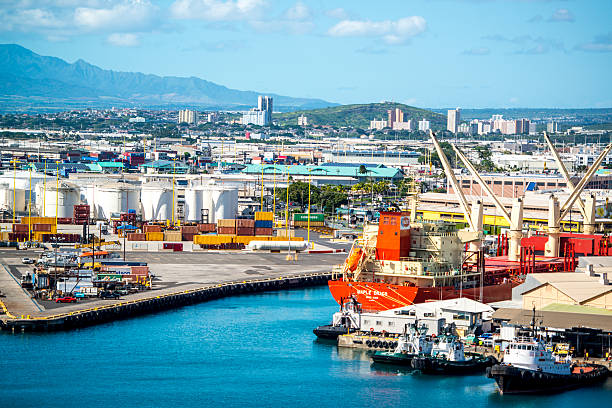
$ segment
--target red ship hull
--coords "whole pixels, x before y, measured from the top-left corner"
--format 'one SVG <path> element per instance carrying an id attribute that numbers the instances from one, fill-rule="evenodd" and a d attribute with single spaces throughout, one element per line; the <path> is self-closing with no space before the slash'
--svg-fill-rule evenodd
<path id="1" fill-rule="evenodd" d="M 464 297 L 487 303 L 512 299 L 512 288 L 517 285 L 510 282 L 482 287 L 482 299 L 480 299 L 480 287 L 460 290 L 453 287 L 427 287 L 405 286 L 372 282 L 349 282 L 341 280 L 330 280 L 328 284 L 332 295 L 337 302 L 352 296 L 362 305 L 363 310 L 372 311 L 382 311 L 411 305 L 417 303 L 423 303 L 429 301 L 452 299 Z"/>

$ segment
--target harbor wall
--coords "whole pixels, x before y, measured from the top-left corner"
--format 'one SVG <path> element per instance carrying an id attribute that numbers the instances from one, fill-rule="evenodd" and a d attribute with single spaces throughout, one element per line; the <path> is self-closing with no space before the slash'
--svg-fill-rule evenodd
<path id="1" fill-rule="evenodd" d="M 16 332 L 65 330 L 74 329 L 161 311 L 221 298 L 230 296 L 269 291 L 308 287 L 326 284 L 331 277 L 331 273 L 311 273 L 275 278 L 261 279 L 237 282 L 230 282 L 194 289 L 157 295 L 153 293 L 147 298 L 122 302 L 60 314 L 56 314 L 42 317 L 17 319 L 5 318 L 0 321 L 0 329 Z"/>

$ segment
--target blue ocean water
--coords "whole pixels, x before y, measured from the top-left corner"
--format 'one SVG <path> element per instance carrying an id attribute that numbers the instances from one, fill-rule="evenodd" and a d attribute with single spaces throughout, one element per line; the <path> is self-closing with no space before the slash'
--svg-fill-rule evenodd
<path id="1" fill-rule="evenodd" d="M 587 404 L 602 407 L 609 406 L 612 395 L 612 378 L 601 386 L 568 392 L 554 396 L 520 397 L 498 395 L 493 381 L 482 375 L 462 377 L 435 377 L 392 370 L 382 371 L 372 368 L 366 353 L 339 349 L 334 344 L 317 342 L 311 331 L 315 325 L 328 323 L 337 307 L 325 287 L 311 289 L 273 292 L 222 299 L 161 313 L 68 332 L 37 334 L 0 334 L 0 407 L 205 407 L 210 405 L 232 407 L 278 406 L 318 408 L 335 407 L 434 407 L 449 406 L 554 408 Z"/>

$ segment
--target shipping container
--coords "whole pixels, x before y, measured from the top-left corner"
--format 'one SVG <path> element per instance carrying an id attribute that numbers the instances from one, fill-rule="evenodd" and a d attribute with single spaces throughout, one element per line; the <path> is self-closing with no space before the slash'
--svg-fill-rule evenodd
<path id="1" fill-rule="evenodd" d="M 42 236 L 42 242 L 45 243 L 78 243 L 81 239 L 81 235 L 79 234 L 59 233 L 61 234 L 46 234 Z"/>
<path id="2" fill-rule="evenodd" d="M 164 233 L 162 232 L 147 232 L 146 235 L 146 240 L 149 241 L 163 241 L 164 239 Z"/>
<path id="3" fill-rule="evenodd" d="M 21 220 L 21 224 L 55 224 L 55 217 L 22 217 Z"/>
<path id="4" fill-rule="evenodd" d="M 269 220 L 259 220 L 255 221 L 255 228 L 273 228 L 273 221 Z"/>
<path id="5" fill-rule="evenodd" d="M 206 223 L 202 224 L 199 224 L 198 227 L 198 232 L 215 232 L 216 230 L 216 224 L 214 223 Z"/>
<path id="6" fill-rule="evenodd" d="M 38 232 L 52 232 L 52 227 L 54 227 L 54 225 L 48 224 L 33 224 L 32 226 L 32 230 Z"/>
<path id="7" fill-rule="evenodd" d="M 273 235 L 273 229 L 271 228 L 257 228 L 256 226 L 255 231 L 255 235 L 260 236 L 269 236 Z"/>
<path id="8" fill-rule="evenodd" d="M 145 241 L 146 239 L 146 234 L 142 233 L 128 233 L 127 236 L 128 241 Z"/>
<path id="9" fill-rule="evenodd" d="M 236 221 L 236 225 L 237 229 L 240 228 L 254 228 L 255 226 L 255 220 L 251 219 L 237 219 Z"/>
<path id="10" fill-rule="evenodd" d="M 17 233 L 25 232 L 27 233 L 29 229 L 29 226 L 26 224 L 12 224 L 12 232 Z"/>
<path id="11" fill-rule="evenodd" d="M 162 227 L 159 225 L 144 225 L 143 228 L 143 232 L 146 233 L 158 232 L 162 232 Z"/>
<path id="12" fill-rule="evenodd" d="M 273 212 L 263 212 L 259 211 L 261 212 L 255 212 L 255 220 L 258 221 L 272 221 L 273 219 Z"/>
<path id="13" fill-rule="evenodd" d="M 192 242 L 195 235 L 196 237 L 197 233 L 182 233 L 181 236 L 181 240 L 184 241 Z"/>
<path id="14" fill-rule="evenodd" d="M 226 227 L 218 226 L 217 230 L 218 234 L 223 235 L 235 235 L 236 233 L 236 228 L 234 227 Z"/>
<path id="15" fill-rule="evenodd" d="M 309 221 L 311 222 L 305 221 L 294 221 L 293 225 L 296 227 L 309 227 L 307 226 L 314 227 L 320 227 L 325 226 L 324 222 L 316 221 Z"/>
<path id="16" fill-rule="evenodd" d="M 294 213 L 293 216 L 293 221 L 303 222 L 307 222 L 309 217 L 309 213 Z M 324 214 L 316 213 L 311 213 L 310 216 L 310 221 L 311 223 L 315 222 L 319 222 L 323 223 L 325 219 L 325 218 Z"/>
<path id="17" fill-rule="evenodd" d="M 236 237 L 232 235 L 195 235 L 193 238 L 193 243 L 199 245 L 218 245 L 223 244 L 235 242 L 234 241 Z"/>
<path id="18" fill-rule="evenodd" d="M 255 235 L 255 228 L 253 227 L 237 227 L 236 230 L 236 235 L 243 236 L 251 236 Z"/>
<path id="19" fill-rule="evenodd" d="M 218 227 L 231 227 L 235 228 L 236 226 L 236 220 L 234 219 L 219 219 L 217 223 Z"/>
<path id="20" fill-rule="evenodd" d="M 198 226 L 196 225 L 192 226 L 182 226 L 181 228 L 181 232 L 183 233 L 192 234 L 196 234 L 200 231 L 198 231 Z"/>
<path id="21" fill-rule="evenodd" d="M 180 242 L 182 239 L 182 235 L 180 231 L 168 231 L 168 230 L 164 232 L 164 241 L 173 242 Z"/>

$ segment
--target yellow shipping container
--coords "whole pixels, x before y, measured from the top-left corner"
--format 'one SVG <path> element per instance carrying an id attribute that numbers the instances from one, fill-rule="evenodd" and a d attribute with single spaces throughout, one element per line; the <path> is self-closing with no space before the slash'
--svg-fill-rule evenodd
<path id="1" fill-rule="evenodd" d="M 24 224 L 55 224 L 56 220 L 55 217 L 27 217 L 27 216 L 21 218 L 21 223 Z"/>
<path id="2" fill-rule="evenodd" d="M 263 221 L 272 221 L 273 219 L 273 212 L 255 212 L 255 220 L 258 221 L 258 220 Z"/>
<path id="3" fill-rule="evenodd" d="M 7 231 L 4 231 L 0 232 L 0 239 L 3 241 L 8 241 L 9 239 L 9 232 Z"/>
<path id="4" fill-rule="evenodd" d="M 182 235 L 180 231 L 166 231 L 162 234 L 164 234 L 164 241 L 171 242 L 181 242 L 182 240 Z"/>
<path id="5" fill-rule="evenodd" d="M 150 232 L 146 233 L 146 240 L 149 241 L 163 241 L 164 239 L 164 233 L 162 232 Z"/>
<path id="6" fill-rule="evenodd" d="M 195 235 L 194 238 L 193 243 L 197 245 L 217 245 L 229 243 L 233 243 L 237 237 L 233 235 Z"/>
<path id="7" fill-rule="evenodd" d="M 235 227 L 236 225 L 236 220 L 234 219 L 219 219 L 217 222 L 218 227 Z"/>

